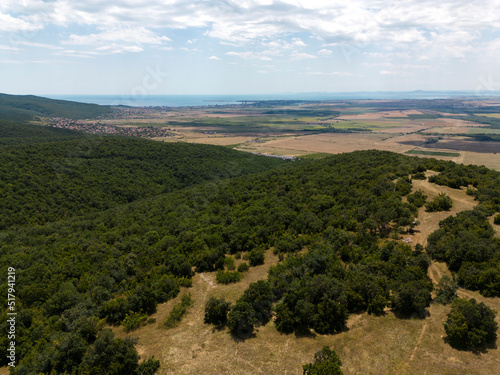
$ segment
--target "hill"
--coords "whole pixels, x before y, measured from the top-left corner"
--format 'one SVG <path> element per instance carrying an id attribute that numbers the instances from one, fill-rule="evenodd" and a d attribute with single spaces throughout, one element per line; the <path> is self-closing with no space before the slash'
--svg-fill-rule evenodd
<path id="1" fill-rule="evenodd" d="M 56 100 L 30 95 L 16 95 L 0 94 L 0 119 L 23 122 L 29 121 L 37 117 L 61 117 L 73 119 L 90 118 L 95 118 L 109 113 L 112 111 L 111 107 L 61 100 Z"/>
<path id="2" fill-rule="evenodd" d="M 224 180 L 206 168 L 222 159 L 222 168 L 239 169 L 227 161 L 234 155 L 226 148 L 199 149 L 191 145 L 177 145 L 163 165 L 161 156 L 168 146 L 145 141 L 105 139 L 88 152 L 82 152 L 78 163 L 68 165 L 70 179 L 65 179 L 63 187 L 77 188 L 72 181 L 93 181 L 85 187 L 102 193 L 108 167 L 110 187 L 122 177 L 135 175 L 146 169 L 140 181 L 150 181 L 150 187 L 142 187 L 137 180 L 125 179 L 122 186 L 126 200 L 132 187 L 155 192 L 136 197 L 131 203 L 122 202 L 111 208 L 100 207 L 98 211 L 41 225 L 23 224 L 4 229 L 0 237 L 0 268 L 6 275 L 9 266 L 16 270 L 16 298 L 19 305 L 18 348 L 20 364 L 13 373 L 97 373 L 105 368 L 119 369 L 114 373 L 134 373 L 138 357 L 133 341 L 116 338 L 103 325 L 130 327 L 132 323 L 156 325 L 160 331 L 163 322 L 148 321 L 148 316 L 156 312 L 159 305 L 177 296 L 181 287 L 188 292 L 194 275 L 218 271 L 226 275 L 234 274 L 234 263 L 241 257 L 253 268 L 273 256 L 273 265 L 257 284 L 249 284 L 243 270 L 238 295 L 231 298 L 232 306 L 227 330 L 220 332 L 239 342 L 259 337 L 258 327 L 269 327 L 282 334 L 295 333 L 296 337 L 327 337 L 346 331 L 349 314 L 369 313 L 375 319 L 391 310 L 398 319 L 423 320 L 432 299 L 432 281 L 427 277 L 430 260 L 426 253 L 400 241 L 400 233 L 410 233 L 418 213 L 410 177 L 421 178 L 422 172 L 430 170 L 438 172 L 434 182 L 458 188 L 468 183 L 475 188 L 468 191 L 480 201 L 471 230 L 477 229 L 488 249 L 498 249 L 484 218 L 498 209 L 499 174 L 482 167 L 464 166 L 432 159 L 419 159 L 387 152 L 369 151 L 337 155 L 318 160 L 294 163 L 268 170 L 259 163 L 249 170 L 261 172 Z M 162 169 L 169 171 L 169 192 L 156 191 L 163 180 L 155 180 L 147 173 Z M 482 258 L 473 267 L 498 268 L 499 253 L 490 252 L 487 265 Z M 122 163 L 128 158 L 132 160 L 125 171 L 116 170 L 115 157 Z M 31 147 L 6 148 L 11 153 L 28 154 Z M 195 296 L 193 311 L 203 312 L 202 301 Z M 98 352 L 106 352 L 106 362 L 99 361 Z M 65 155 L 63 146 L 50 156 Z M 7 316 L 2 316 L 2 329 L 7 329 Z M 5 337 L 0 343 L 4 351 L 9 346 Z M 212 179 L 204 183 L 195 183 L 211 174 Z M 162 366 L 169 366 L 166 355 L 161 358 Z M 453 231 L 454 219 L 445 223 Z M 47 201 L 36 212 L 50 206 Z M 498 293 L 493 286 L 487 293 Z M 125 362 L 132 367 L 124 371 Z M 244 169 L 244 158 L 238 165 Z"/>
<path id="3" fill-rule="evenodd" d="M 33 126 L 15 124 L 11 134 L 16 135 L 25 129 L 41 131 L 26 133 L 18 140 L 25 141 L 36 135 L 38 139 L 59 139 L 72 136 L 73 140 L 44 143 L 30 143 L 0 148 L 0 210 L 3 214 L 0 219 L 0 230 L 15 224 L 40 224 L 82 214 L 91 211 L 101 211 L 118 205 L 169 192 L 209 180 L 218 180 L 261 171 L 276 167 L 286 163 L 279 159 L 264 157 L 208 145 L 193 145 L 177 143 L 161 143 L 137 138 L 88 136 L 77 133 Z"/>
<path id="4" fill-rule="evenodd" d="M 0 119 L 0 146 L 23 144 L 24 143 L 34 143 L 67 140 L 86 137 L 83 133 L 67 129 L 56 128 L 39 126 Z"/>

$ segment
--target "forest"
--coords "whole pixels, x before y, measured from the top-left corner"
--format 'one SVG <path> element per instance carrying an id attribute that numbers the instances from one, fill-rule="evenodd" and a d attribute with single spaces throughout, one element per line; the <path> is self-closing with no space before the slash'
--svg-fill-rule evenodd
<path id="1" fill-rule="evenodd" d="M 159 360 L 139 357 L 132 339 L 115 338 L 108 326 L 134 327 L 156 311 L 158 305 L 176 297 L 184 287 L 187 291 L 195 273 L 216 271 L 220 283 L 232 283 L 243 279 L 247 270 L 265 262 L 264 252 L 271 248 L 281 261 L 271 267 L 266 278 L 250 285 L 233 306 L 213 299 L 205 317 L 207 323 L 226 325 L 233 336 L 247 341 L 258 335 L 257 328 L 273 320 L 278 332 L 336 334 L 344 331 L 349 314 L 364 312 L 380 316 L 389 308 L 399 319 L 425 319 L 434 286 L 427 274 L 431 258 L 446 262 L 461 286 L 488 296 L 500 296 L 500 246 L 487 217 L 500 211 L 500 173 L 482 167 L 468 166 L 428 158 L 424 159 L 382 151 L 360 151 L 321 158 L 288 162 L 215 146 L 158 142 L 113 136 L 97 137 L 67 131 L 45 130 L 29 125 L 1 122 L 8 135 L 0 148 L 0 269 L 5 276 L 10 268 L 16 269 L 17 347 L 18 364 L 12 374 L 152 374 L 159 367 Z M 439 230 L 430 235 L 428 248 L 413 247 L 400 241 L 400 235 L 411 232 L 426 198 L 420 193 L 411 193 L 412 179 L 425 178 L 424 171 L 440 172 L 428 180 L 455 189 L 463 187 L 479 202 L 477 208 L 442 220 Z M 174 325 L 192 302 L 187 293 L 171 319 Z M 2 298 L 1 330 L 7 331 L 7 302 Z M 326 348 L 323 353 L 338 367 L 341 361 Z M 249 263 L 235 271 L 234 259 L 243 257 Z M 0 347 L 4 353 L 10 345 L 6 336 L 1 336 Z M 7 295 L 7 284 L 1 283 L 0 294 Z M 7 357 L 1 357 L 0 365 L 7 366 Z M 303 369 L 313 373 L 313 364 Z"/>

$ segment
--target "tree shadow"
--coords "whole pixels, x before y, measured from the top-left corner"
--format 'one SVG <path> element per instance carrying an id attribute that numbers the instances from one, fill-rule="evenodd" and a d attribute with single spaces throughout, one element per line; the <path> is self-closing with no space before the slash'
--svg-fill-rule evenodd
<path id="1" fill-rule="evenodd" d="M 489 350 L 494 350 L 498 349 L 498 347 L 495 339 L 495 342 L 488 343 L 485 345 L 481 347 L 477 348 L 472 348 L 464 346 L 455 346 L 450 343 L 449 340 L 448 336 L 443 336 L 442 338 L 443 342 L 449 345 L 454 349 L 461 352 L 470 352 L 478 356 L 482 354 L 487 354 Z"/>
<path id="2" fill-rule="evenodd" d="M 423 310 L 418 312 L 407 313 L 403 313 L 395 310 L 392 310 L 397 319 L 406 320 L 418 319 L 423 320 L 429 317 L 430 317 L 430 312 L 426 309 Z"/>

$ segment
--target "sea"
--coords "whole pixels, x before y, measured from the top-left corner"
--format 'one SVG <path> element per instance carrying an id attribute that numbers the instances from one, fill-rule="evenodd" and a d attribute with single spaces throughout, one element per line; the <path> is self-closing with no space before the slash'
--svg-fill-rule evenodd
<path id="1" fill-rule="evenodd" d="M 479 93 L 472 91 L 420 91 L 397 92 L 393 91 L 361 92 L 317 93 L 294 93 L 251 95 L 142 95 L 135 96 L 119 95 L 43 95 L 48 98 L 103 105 L 143 107 L 177 107 L 208 106 L 237 104 L 241 104 L 247 102 L 281 100 L 307 100 L 311 101 L 324 100 L 379 100 L 412 99 L 446 99 L 462 97 L 463 98 L 483 98 L 489 96 L 500 97 L 500 92 L 483 92 Z"/>

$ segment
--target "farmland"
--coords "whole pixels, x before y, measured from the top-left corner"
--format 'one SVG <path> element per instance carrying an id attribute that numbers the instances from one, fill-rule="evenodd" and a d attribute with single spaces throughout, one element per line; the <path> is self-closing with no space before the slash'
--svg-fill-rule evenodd
<path id="1" fill-rule="evenodd" d="M 469 164 L 485 165 L 494 169 L 500 169 L 500 142 L 485 142 L 472 137 L 479 135 L 492 135 L 500 133 L 494 122 L 500 115 L 494 111 L 499 108 L 496 100 L 455 100 L 347 101 L 303 101 L 253 102 L 237 105 L 223 105 L 200 107 L 178 107 L 116 108 L 113 113 L 98 120 L 98 125 L 110 129 L 128 129 L 125 134 L 135 133 L 161 141 L 222 145 L 243 151 L 262 154 L 303 157 L 310 154 L 336 154 L 359 150 L 376 149 L 456 161 Z M 471 107 L 476 108 L 473 116 L 468 112 Z M 55 125 L 46 120 L 42 124 Z M 97 120 L 87 120 L 95 125 Z M 145 128 L 155 130 L 141 131 Z"/>

